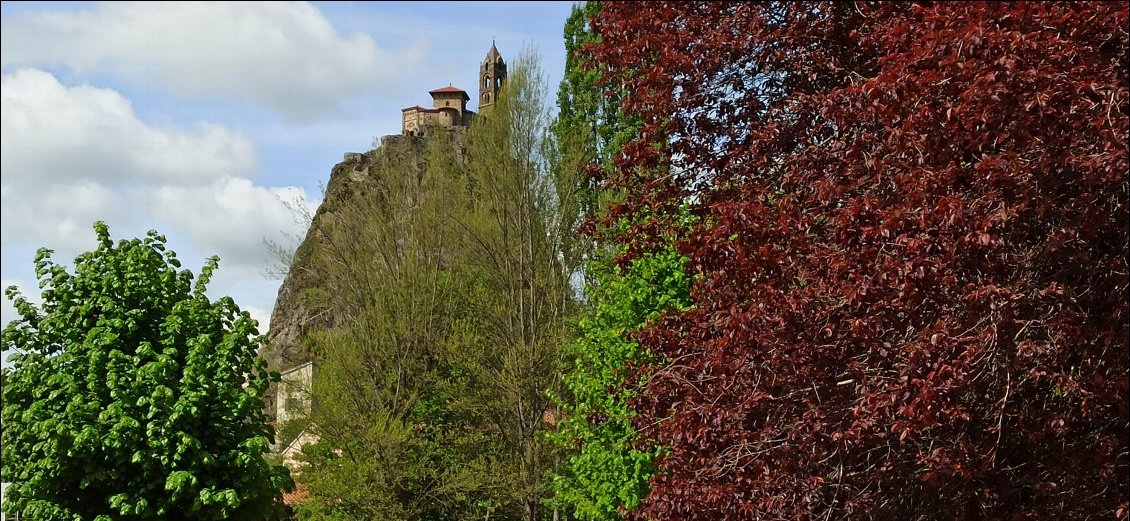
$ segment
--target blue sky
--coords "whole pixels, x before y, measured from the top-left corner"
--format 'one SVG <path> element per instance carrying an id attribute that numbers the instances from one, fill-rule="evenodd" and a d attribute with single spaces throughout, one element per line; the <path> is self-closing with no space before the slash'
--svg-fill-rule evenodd
<path id="1" fill-rule="evenodd" d="M 266 325 L 281 281 L 268 279 L 261 273 L 270 260 L 262 240 L 284 241 L 304 233 L 283 201 L 316 207 L 332 166 L 346 153 L 369 150 L 375 137 L 400 132 L 400 108 L 430 102 L 427 91 L 450 84 L 472 91 L 477 81 L 477 67 L 494 41 L 507 62 L 528 49 L 540 56 L 552 101 L 565 64 L 562 28 L 573 2 L 93 3 L 3 3 L 0 7 L 0 231 L 3 286 L 18 285 L 33 300 L 39 295 L 31 264 L 37 247 L 56 249 L 55 261 L 66 262 L 94 245 L 93 221 L 106 220 L 115 238 L 138 237 L 153 228 L 166 235 L 173 250 L 194 273 L 209 254 L 221 256 L 221 268 L 209 289 L 212 296 L 229 295 Z M 0 311 L 4 325 L 15 317 L 6 298 Z"/>

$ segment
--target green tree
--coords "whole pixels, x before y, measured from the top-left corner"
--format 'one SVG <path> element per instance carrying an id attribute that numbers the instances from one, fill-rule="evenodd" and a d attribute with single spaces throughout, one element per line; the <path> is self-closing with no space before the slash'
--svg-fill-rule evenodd
<path id="1" fill-rule="evenodd" d="M 262 343 L 254 320 L 228 297 L 211 302 L 204 291 L 218 265 L 218 257 L 209 258 L 196 281 L 167 248 L 165 238 L 152 231 L 143 239 L 121 240 L 115 245 L 104 222 L 94 223 L 99 247 L 75 258 L 73 274 L 51 260 L 51 250 L 40 249 L 34 267 L 42 289 L 42 305 L 33 305 L 13 287 L 6 290 L 20 316 L 2 331 L 3 350 L 13 350 L 12 367 L 3 371 L 2 480 L 13 483 L 4 509 L 40 520 L 181 519 L 261 519 L 271 514 L 281 499 L 281 490 L 292 486 L 288 471 L 263 460 L 275 432 L 264 421 L 261 398 L 273 377 L 255 351 Z"/>
<path id="2" fill-rule="evenodd" d="M 333 325 L 308 337 L 315 355 L 312 430 L 321 440 L 303 450 L 308 463 L 300 479 L 310 487 L 312 501 L 296 510 L 303 519 L 540 519 L 548 493 L 544 475 L 555 463 L 553 450 L 545 438 L 547 413 L 553 407 L 546 393 L 559 387 L 560 347 L 570 336 L 565 320 L 574 306 L 562 243 L 572 230 L 559 224 L 562 205 L 555 191 L 543 81 L 535 59 L 529 53 L 511 63 L 510 76 L 499 97 L 465 132 L 431 129 L 422 137 L 393 138 L 365 160 L 369 167 L 339 172 L 330 182 L 338 195 L 319 230 L 319 247 L 310 250 L 318 267 L 319 287 L 305 296 L 314 309 L 332 310 Z"/>
<path id="3" fill-rule="evenodd" d="M 622 144 L 635 136 L 641 121 L 622 117 L 619 108 L 625 93 L 621 85 L 606 83 L 590 49 L 601 37 L 590 21 L 603 9 L 600 1 L 576 5 L 565 24 L 566 69 L 558 94 L 558 114 L 551 127 L 558 150 L 558 192 L 573 196 L 570 217 L 596 240 L 574 239 L 573 258 L 584 262 L 586 299 L 579 315 L 580 337 L 565 347 L 562 370 L 565 389 L 557 401 L 564 418 L 551 438 L 564 453 L 564 460 L 553 475 L 554 502 L 582 520 L 619 520 L 623 511 L 638 508 L 647 491 L 659 447 L 643 445 L 632 422 L 635 414 L 628 401 L 638 392 L 638 383 L 648 376 L 631 372 L 651 359 L 630 336 L 667 309 L 685 309 L 690 303 L 688 278 L 683 269 L 686 260 L 668 244 L 620 266 L 613 262 L 630 245 L 617 243 L 598 223 L 620 229 L 628 223 L 602 214 L 602 205 L 622 198 L 622 193 L 600 186 L 597 180 L 610 170 Z"/>
<path id="4" fill-rule="evenodd" d="M 583 273 L 587 284 L 594 283 L 584 265 L 593 258 L 595 229 L 588 223 L 594 223 L 602 202 L 615 195 L 599 187 L 598 180 L 602 171 L 611 167 L 614 156 L 619 152 L 621 144 L 633 138 L 640 121 L 621 117 L 619 107 L 624 94 L 623 89 L 603 83 L 599 68 L 592 58 L 588 47 L 599 41 L 599 35 L 588 22 L 601 10 L 601 3 L 591 1 L 575 5 L 564 25 L 564 41 L 566 56 L 564 75 L 557 93 L 557 113 L 550 126 L 550 159 L 555 178 L 555 192 L 560 206 L 556 214 L 557 226 L 563 230 L 562 257 L 570 273 Z"/>
<path id="5" fill-rule="evenodd" d="M 317 307 L 334 310 L 338 324 L 308 337 L 316 362 L 313 390 L 312 431 L 320 440 L 303 451 L 308 464 L 300 479 L 311 488 L 311 501 L 296 510 L 302 519 L 456 519 L 472 513 L 489 478 L 481 469 L 484 436 L 467 410 L 463 381 L 447 350 L 460 309 L 458 285 L 462 279 L 452 273 L 455 231 L 449 217 L 451 206 L 464 199 L 456 142 L 439 130 L 421 138 L 404 138 L 390 142 L 375 153 L 366 171 L 354 171 L 350 177 L 331 181 L 352 183 L 340 192 L 351 198 L 337 205 L 314 252 L 322 288 L 308 296 Z"/>
<path id="6" fill-rule="evenodd" d="M 460 357 L 474 384 L 475 400 L 484 405 L 485 420 L 497 430 L 493 474 L 506 486 L 497 500 L 507 515 L 528 520 L 539 519 L 541 502 L 549 496 L 544 477 L 555 462 L 553 451 L 543 436 L 554 407 L 546 392 L 558 389 L 560 348 L 571 335 L 565 320 L 576 308 L 569 284 L 569 263 L 562 248 L 572 230 L 560 225 L 562 205 L 555 188 L 548 145 L 550 120 L 544 102 L 547 89 L 536 57 L 528 51 L 512 62 L 511 73 L 496 103 L 473 124 L 467 135 L 468 176 L 471 187 L 469 210 L 457 220 L 463 228 L 461 261 L 468 280 L 467 292 L 468 314 L 463 323 L 464 347 Z"/>
<path id="7" fill-rule="evenodd" d="M 689 290 L 690 282 L 683 269 L 686 259 L 673 249 L 636 258 L 624 268 L 619 268 L 603 257 L 592 263 L 594 283 L 587 286 L 590 313 L 581 321 L 581 337 L 567 348 L 569 369 L 563 379 L 571 400 L 564 407 L 565 417 L 553 439 L 563 446 L 572 449 L 554 483 L 558 501 L 567 506 L 577 518 L 587 520 L 615 520 L 621 518 L 620 511 L 638 508 L 647 491 L 647 481 L 654 473 L 653 461 L 659 449 L 641 445 L 632 421 L 636 415 L 628 402 L 639 390 L 626 384 L 631 366 L 650 359 L 629 336 L 667 309 L 686 309 L 690 304 Z"/>
<path id="8" fill-rule="evenodd" d="M 585 151 L 590 160 L 594 159 L 604 166 L 608 166 L 623 144 L 634 136 L 639 126 L 638 118 L 626 118 L 621 114 L 620 105 L 625 93 L 621 86 L 606 83 L 599 68 L 590 51 L 590 46 L 600 41 L 600 35 L 591 25 L 590 20 L 602 10 L 602 2 L 589 1 L 574 6 L 564 25 L 564 42 L 566 53 L 564 76 L 559 86 L 557 103 L 558 113 L 551 127 L 554 138 L 561 142 L 576 140 L 576 147 Z M 595 182 L 590 178 L 586 184 L 595 190 Z"/>

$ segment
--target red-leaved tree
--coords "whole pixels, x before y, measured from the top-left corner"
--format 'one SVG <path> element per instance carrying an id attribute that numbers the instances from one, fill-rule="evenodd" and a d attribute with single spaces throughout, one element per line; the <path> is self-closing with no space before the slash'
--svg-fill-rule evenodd
<path id="1" fill-rule="evenodd" d="M 630 93 L 621 109 L 644 122 L 638 138 L 625 146 L 604 186 L 624 194 L 606 215 L 609 222 L 633 223 L 617 239 L 631 245 L 628 256 L 655 248 L 664 236 L 675 235 L 694 275 L 693 308 L 654 322 L 637 336 L 643 346 L 664 359 L 636 401 L 638 427 L 649 442 L 668 447 L 637 518 L 702 519 L 928 518 L 932 519 L 1127 518 L 1128 428 L 1128 10 L 1126 2 L 1036 3 L 883 3 L 609 2 L 592 23 L 603 39 L 589 50 L 607 72 L 608 86 Z M 697 217 L 688 229 L 681 208 Z"/>

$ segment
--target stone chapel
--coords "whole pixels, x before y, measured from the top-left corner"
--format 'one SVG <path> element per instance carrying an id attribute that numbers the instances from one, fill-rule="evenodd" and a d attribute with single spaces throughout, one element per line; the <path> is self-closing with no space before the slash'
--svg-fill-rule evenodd
<path id="1" fill-rule="evenodd" d="M 433 105 L 430 109 L 418 105 L 402 109 L 402 135 L 422 135 L 426 128 L 434 126 L 446 129 L 463 128 L 469 126 L 476 113 L 467 109 L 467 103 L 470 99 L 467 91 L 450 85 L 429 92 L 433 100 Z M 506 64 L 493 41 L 492 45 L 480 66 L 479 75 L 479 111 L 481 112 L 495 102 L 507 74 Z"/>

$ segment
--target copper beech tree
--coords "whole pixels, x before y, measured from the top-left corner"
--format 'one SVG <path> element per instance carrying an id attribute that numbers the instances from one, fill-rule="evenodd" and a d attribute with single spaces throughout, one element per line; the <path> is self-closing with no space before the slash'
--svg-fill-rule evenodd
<path id="1" fill-rule="evenodd" d="M 637 139 L 626 144 L 601 186 L 624 194 L 605 216 L 609 223 L 631 223 L 617 239 L 629 247 L 622 261 L 660 248 L 665 237 L 675 236 L 693 279 L 692 307 L 649 323 L 634 338 L 664 362 L 638 371 L 651 376 L 635 399 L 636 425 L 647 443 L 664 446 L 648 495 L 632 516 L 651 519 L 976 518 L 1127 518 L 1128 416 L 1127 3 L 1108 3 L 625 3 L 609 2 L 591 22 L 601 39 L 588 49 L 605 72 L 607 89 L 628 93 L 622 112 L 644 122 Z M 688 227 L 678 216 L 685 210 L 696 217 Z"/>

